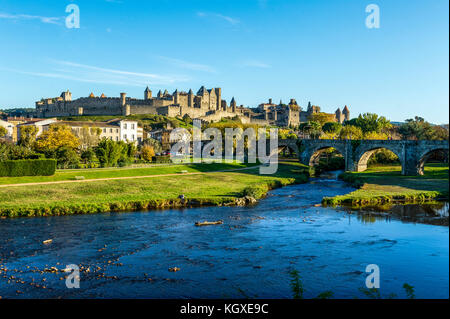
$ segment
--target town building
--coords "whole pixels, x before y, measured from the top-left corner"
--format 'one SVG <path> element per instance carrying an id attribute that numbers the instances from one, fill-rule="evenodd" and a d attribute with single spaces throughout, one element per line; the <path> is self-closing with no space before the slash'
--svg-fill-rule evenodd
<path id="1" fill-rule="evenodd" d="M 11 141 L 15 142 L 13 138 L 14 137 L 15 125 L 11 123 L 0 119 L 0 127 L 1 127 L 5 128 L 7 133 L 6 134 L 5 136 L 0 136 L 0 138 L 6 139 Z"/>
<path id="2" fill-rule="evenodd" d="M 42 133 L 44 131 L 44 127 L 45 127 L 58 121 L 57 120 L 56 118 L 46 119 L 36 118 L 34 119 L 30 119 L 27 121 L 17 125 L 17 141 L 20 140 L 21 135 L 21 131 L 24 127 L 29 126 L 33 126 L 37 128 L 36 137 L 39 137 Z"/>
<path id="3" fill-rule="evenodd" d="M 144 133 L 142 128 L 138 126 L 138 121 L 115 119 L 110 121 L 102 122 L 78 121 L 59 121 L 52 123 L 50 123 L 44 127 L 44 130 L 48 129 L 51 125 L 65 125 L 69 126 L 77 137 L 80 137 L 84 134 L 83 130 L 88 129 L 93 133 L 96 133 L 92 130 L 98 130 L 99 134 L 99 140 L 104 138 L 115 141 L 133 142 L 136 144 L 141 144 L 144 138 Z"/>

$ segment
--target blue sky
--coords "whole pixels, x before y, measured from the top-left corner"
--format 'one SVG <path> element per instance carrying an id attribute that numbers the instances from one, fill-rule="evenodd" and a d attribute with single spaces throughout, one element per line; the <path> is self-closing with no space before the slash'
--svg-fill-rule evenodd
<path id="1" fill-rule="evenodd" d="M 34 102 L 42 97 L 60 96 L 61 91 L 71 89 L 74 98 L 88 95 L 92 91 L 95 95 L 119 96 L 119 92 L 127 92 L 128 96 L 141 98 L 148 84 L 155 94 L 159 89 L 197 90 L 202 85 L 209 87 L 222 87 L 222 97 L 228 101 L 234 96 L 239 104 L 252 107 L 270 98 L 277 102 L 281 99 L 285 102 L 294 97 L 303 108 L 310 101 L 328 112 L 349 105 L 352 117 L 365 112 L 376 112 L 398 122 L 419 115 L 434 123 L 447 123 L 449 114 L 449 9 L 447 0 L 419 1 L 378 1 L 344 0 L 338 1 L 238 0 L 194 0 L 190 1 L 160 0 L 89 0 L 63 1 L 0 0 L 0 107 L 34 107 Z M 73 3 L 80 7 L 80 29 L 69 29 L 65 27 L 66 6 Z M 380 29 L 368 29 L 365 24 L 367 4 L 376 3 L 380 9 Z"/>

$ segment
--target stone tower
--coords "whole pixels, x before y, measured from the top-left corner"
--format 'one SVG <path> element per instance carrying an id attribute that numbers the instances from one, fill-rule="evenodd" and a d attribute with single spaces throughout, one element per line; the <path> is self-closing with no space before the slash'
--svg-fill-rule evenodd
<path id="1" fill-rule="evenodd" d="M 220 110 L 221 106 L 221 100 L 222 102 L 221 95 L 221 88 L 215 88 L 214 91 L 215 89 L 216 97 L 216 110 Z"/>
<path id="2" fill-rule="evenodd" d="M 344 114 L 345 119 L 343 120 L 348 121 L 350 120 L 350 112 L 347 106 L 346 104 L 342 112 L 343 116 Z"/>
<path id="3" fill-rule="evenodd" d="M 68 89 L 66 92 L 62 92 L 61 96 L 59 97 L 62 97 L 64 101 L 71 101 L 72 99 L 72 95 L 70 91 Z"/>
<path id="4" fill-rule="evenodd" d="M 232 107 L 232 112 L 236 112 L 236 102 L 234 97 L 233 97 L 230 103 L 231 109 Z"/>
<path id="5" fill-rule="evenodd" d="M 174 99 L 174 104 L 179 104 L 179 93 L 177 89 L 173 92 L 173 94 L 172 95 Z"/>
<path id="6" fill-rule="evenodd" d="M 194 95 L 192 89 L 190 89 L 188 93 L 188 107 L 194 107 Z"/>
<path id="7" fill-rule="evenodd" d="M 120 93 L 121 106 L 125 106 L 126 104 L 126 93 Z"/>
<path id="8" fill-rule="evenodd" d="M 335 112 L 335 116 L 336 120 L 338 123 L 342 123 L 343 122 L 342 117 L 342 113 L 339 107 Z"/>
<path id="9" fill-rule="evenodd" d="M 149 88 L 148 85 L 144 93 L 144 100 L 148 100 L 152 99 L 152 92 Z"/>

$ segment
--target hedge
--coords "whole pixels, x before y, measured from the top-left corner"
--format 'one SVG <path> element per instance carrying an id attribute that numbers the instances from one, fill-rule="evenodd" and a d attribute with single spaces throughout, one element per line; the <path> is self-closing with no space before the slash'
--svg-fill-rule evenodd
<path id="1" fill-rule="evenodd" d="M 55 174 L 56 166 L 56 159 L 35 159 L 33 160 L 9 160 L 0 162 L 0 177 L 8 177 L 31 176 L 49 176 Z"/>
<path id="2" fill-rule="evenodd" d="M 156 156 L 152 158 L 152 162 L 157 163 L 171 163 L 171 161 L 170 156 Z"/>

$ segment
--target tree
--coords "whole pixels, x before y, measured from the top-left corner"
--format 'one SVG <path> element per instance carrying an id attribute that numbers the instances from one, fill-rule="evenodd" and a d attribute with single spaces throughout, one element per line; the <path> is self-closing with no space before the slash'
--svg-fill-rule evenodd
<path id="1" fill-rule="evenodd" d="M 306 134 L 310 135 L 311 138 L 319 138 L 322 133 L 321 127 L 322 127 L 319 122 L 312 121 L 308 121 L 308 122 L 301 123 L 299 127 L 300 131 L 301 131 Z"/>
<path id="2" fill-rule="evenodd" d="M 103 138 L 95 149 L 96 155 L 102 167 L 107 167 L 116 165 L 123 154 L 127 152 L 127 149 L 125 149 L 126 143 L 122 142 L 117 142 Z"/>
<path id="3" fill-rule="evenodd" d="M 145 145 L 147 145 L 153 147 L 154 151 L 157 153 L 161 153 L 162 151 L 162 146 L 160 142 L 158 140 L 150 138 L 148 138 L 143 141 L 144 146 Z"/>
<path id="4" fill-rule="evenodd" d="M 345 124 L 355 126 L 361 128 L 363 133 L 373 132 L 382 133 L 387 133 L 392 126 L 389 120 L 388 120 L 383 116 L 379 116 L 374 113 L 364 113 L 362 116 L 361 114 L 356 118 L 352 119 Z"/>
<path id="5" fill-rule="evenodd" d="M 8 133 L 8 131 L 2 126 L 0 126 L 0 138 L 5 137 Z"/>
<path id="6" fill-rule="evenodd" d="M 335 121 L 335 116 L 336 115 L 327 113 L 321 112 L 317 113 L 314 113 L 309 116 L 308 120 L 312 122 L 318 122 L 322 126 L 326 123 Z"/>
<path id="7" fill-rule="evenodd" d="M 58 166 L 63 168 L 67 168 L 74 165 L 78 165 L 79 163 L 79 157 L 77 153 L 76 153 L 74 149 L 66 146 L 62 146 L 56 150 L 56 157 Z"/>
<path id="8" fill-rule="evenodd" d="M 91 148 L 89 148 L 87 149 L 81 153 L 81 158 L 86 164 L 91 162 L 93 161 L 95 157 L 95 153 L 93 149 Z"/>
<path id="9" fill-rule="evenodd" d="M 324 133 L 333 134 L 338 134 L 342 128 L 342 126 L 340 123 L 336 122 L 326 122 L 322 127 L 322 129 Z"/>
<path id="10" fill-rule="evenodd" d="M 37 136 L 38 129 L 36 126 L 30 125 L 23 125 L 25 126 L 20 126 L 20 138 L 18 142 L 18 145 L 25 147 L 30 149 L 33 145 L 36 139 L 36 134 Z"/>
<path id="11" fill-rule="evenodd" d="M 146 161 L 152 161 L 152 159 L 155 155 L 155 152 L 152 146 L 146 145 L 144 145 L 141 150 L 141 158 Z"/>
<path id="12" fill-rule="evenodd" d="M 17 145 L 12 144 L 14 143 L 8 142 L 0 142 L 0 161 L 9 160 L 32 159 L 40 158 L 39 157 L 39 155 L 35 153 L 31 150 L 30 149 L 23 146 Z"/>
<path id="13" fill-rule="evenodd" d="M 36 141 L 35 146 L 35 150 L 42 152 L 52 152 L 56 151 L 59 147 L 65 147 L 75 149 L 80 145 L 79 139 L 74 135 L 70 127 L 66 125 L 59 125 L 51 125 L 47 130 L 42 133 Z"/>
<path id="14" fill-rule="evenodd" d="M 420 117 L 417 116 L 413 119 L 407 119 L 405 123 L 402 124 L 399 128 L 399 132 L 404 139 L 423 140 L 431 139 L 435 139 L 436 132 L 432 125 Z"/>
<path id="15" fill-rule="evenodd" d="M 186 114 L 183 116 L 183 120 L 186 126 L 190 125 L 191 123 L 192 125 L 193 120 L 191 118 L 188 114 Z"/>
<path id="16" fill-rule="evenodd" d="M 364 134 L 363 133 L 363 138 L 367 140 L 386 140 L 388 139 L 388 135 L 385 133 L 379 133 L 372 131 L 373 132 L 368 132 Z"/>
<path id="17" fill-rule="evenodd" d="M 442 126 L 434 126 L 433 128 L 434 130 L 433 139 L 440 140 L 449 140 L 449 130 Z"/>
<path id="18" fill-rule="evenodd" d="M 363 135 L 361 128 L 351 125 L 345 125 L 341 130 L 339 135 L 341 139 L 347 139 L 358 140 L 362 139 Z"/>
<path id="19" fill-rule="evenodd" d="M 101 128 L 83 126 L 80 130 L 76 135 L 79 138 L 81 147 L 84 149 L 89 149 L 87 148 L 93 147 L 97 145 L 100 139 L 100 136 L 102 132 Z"/>

